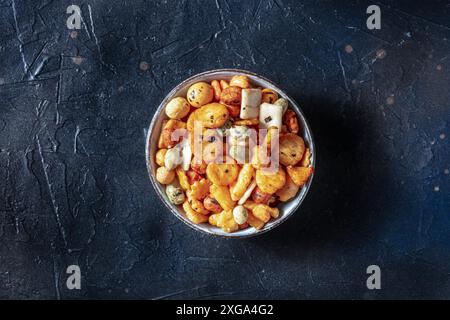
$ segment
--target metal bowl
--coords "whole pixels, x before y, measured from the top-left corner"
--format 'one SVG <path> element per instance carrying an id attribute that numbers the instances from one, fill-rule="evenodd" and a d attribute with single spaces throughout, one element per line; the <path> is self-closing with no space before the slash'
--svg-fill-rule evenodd
<path id="1" fill-rule="evenodd" d="M 195 82 L 204 81 L 209 82 L 215 79 L 219 79 L 230 80 L 233 75 L 245 75 L 251 80 L 252 84 L 261 87 L 274 89 L 282 97 L 288 100 L 292 109 L 296 112 L 299 120 L 300 130 L 300 134 L 304 139 L 311 152 L 311 165 L 316 169 L 315 163 L 316 159 L 314 141 L 310 128 L 303 113 L 297 103 L 275 84 L 269 80 L 254 73 L 248 71 L 236 69 L 217 69 L 204 72 L 193 76 L 183 81 L 168 93 L 159 106 L 155 113 L 150 125 L 147 136 L 146 147 L 146 163 L 150 179 L 159 197 L 170 211 L 178 218 L 193 229 L 212 235 L 221 236 L 231 238 L 244 238 L 262 234 L 272 230 L 290 217 L 299 207 L 306 196 L 313 179 L 313 174 L 308 181 L 301 189 L 296 197 L 287 202 L 279 204 L 280 216 L 276 219 L 271 219 L 261 230 L 257 230 L 251 227 L 231 233 L 226 233 L 221 229 L 208 224 L 195 224 L 188 220 L 182 208 L 170 203 L 165 193 L 165 186 L 161 185 L 156 179 L 156 170 L 158 166 L 155 162 L 155 154 L 157 150 L 158 140 L 163 120 L 167 119 L 164 109 L 167 103 L 173 98 L 179 96 L 186 96 L 187 89 Z"/>

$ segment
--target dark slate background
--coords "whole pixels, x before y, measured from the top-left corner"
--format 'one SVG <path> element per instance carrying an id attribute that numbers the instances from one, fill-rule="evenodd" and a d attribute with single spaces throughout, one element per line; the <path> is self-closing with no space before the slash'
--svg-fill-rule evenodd
<path id="1" fill-rule="evenodd" d="M 418 5 L 411 1 L 376 2 L 382 9 L 382 30 L 366 29 L 366 7 L 373 3 L 343 1 L 329 2 L 282 0 L 240 1 L 225 0 L 205 1 L 38 1 L 0 0 L 0 298 L 36 299 L 73 298 L 150 298 L 154 299 L 201 298 L 352 298 L 363 299 L 394 298 L 450 298 L 449 122 L 450 114 L 450 1 L 443 1 Z M 301 104 L 316 136 L 318 163 L 314 182 L 306 200 L 294 217 L 272 232 L 253 239 L 231 240 L 210 237 L 191 230 L 169 213 L 155 195 L 147 175 L 144 152 L 146 130 L 158 104 L 171 88 L 192 74 L 224 66 L 254 71 L 278 83 Z M 66 28 L 66 7 L 71 4 L 80 5 L 83 17 L 82 30 L 71 32 Z M 366 268 L 373 263 L 382 267 L 382 290 L 366 290 Z M 66 268 L 73 263 L 81 266 L 82 290 L 66 289 Z"/>

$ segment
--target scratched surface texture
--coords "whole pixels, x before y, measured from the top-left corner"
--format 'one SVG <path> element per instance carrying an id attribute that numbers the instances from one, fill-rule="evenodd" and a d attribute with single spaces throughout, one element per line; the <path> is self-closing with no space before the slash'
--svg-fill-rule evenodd
<path id="1" fill-rule="evenodd" d="M 300 298 L 359 299 L 400 298 L 450 298 L 450 143 L 450 3 L 446 1 L 416 5 L 412 1 L 378 2 L 382 12 L 382 30 L 367 30 L 366 2 L 275 0 L 247 1 L 218 0 L 214 1 L 40 1 L 0 0 L 0 299 L 52 299 L 125 298 L 167 299 L 238 298 L 273 299 Z M 249 69 L 273 80 L 299 101 L 313 129 L 317 145 L 318 163 L 314 183 L 303 205 L 291 219 L 273 231 L 257 238 L 236 240 L 213 238 L 191 230 L 169 213 L 157 197 L 147 177 L 144 152 L 146 129 L 159 102 L 172 87 L 189 76 L 209 69 L 226 67 Z M 66 267 L 72 264 L 81 266 L 82 290 L 66 289 Z M 366 289 L 366 267 L 373 264 L 381 266 L 382 290 Z M 66 8 L 72 3 L 80 5 L 82 17 L 81 30 L 68 31 Z"/>

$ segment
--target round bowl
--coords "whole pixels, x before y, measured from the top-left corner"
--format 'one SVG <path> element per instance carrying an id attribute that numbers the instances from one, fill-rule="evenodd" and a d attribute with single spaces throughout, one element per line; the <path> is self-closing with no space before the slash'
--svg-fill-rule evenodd
<path id="1" fill-rule="evenodd" d="M 195 224 L 188 220 L 182 208 L 170 203 L 165 193 L 165 186 L 161 185 L 156 179 L 156 170 L 158 166 L 155 162 L 155 154 L 157 150 L 158 140 L 163 120 L 167 119 L 164 109 L 166 104 L 173 98 L 179 96 L 186 96 L 187 89 L 195 82 L 204 81 L 209 82 L 215 79 L 219 79 L 230 80 L 233 75 L 245 75 L 251 80 L 252 84 L 261 87 L 274 89 L 282 97 L 288 100 L 292 109 L 296 112 L 299 122 L 300 130 L 299 134 L 304 138 L 306 146 L 310 148 L 311 154 L 311 166 L 316 169 L 315 163 L 316 159 L 314 141 L 310 128 L 304 115 L 297 103 L 275 84 L 271 81 L 254 73 L 248 71 L 236 69 L 216 69 L 197 74 L 185 80 L 172 89 L 163 100 L 156 111 L 150 124 L 147 136 L 146 147 L 146 164 L 151 182 L 161 200 L 169 210 L 179 219 L 193 229 L 212 235 L 221 236 L 231 238 L 244 238 L 262 234 L 272 230 L 290 217 L 299 207 L 305 198 L 313 179 L 314 172 L 306 184 L 301 188 L 296 197 L 287 202 L 281 203 L 278 206 L 280 213 L 279 217 L 275 219 L 271 219 L 261 230 L 257 230 L 252 227 L 231 233 L 226 233 L 221 229 L 206 223 L 202 224 Z"/>

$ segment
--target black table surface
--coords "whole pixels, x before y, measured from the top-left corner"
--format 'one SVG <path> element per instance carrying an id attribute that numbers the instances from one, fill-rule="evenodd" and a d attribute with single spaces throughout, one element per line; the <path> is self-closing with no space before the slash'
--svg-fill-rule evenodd
<path id="1" fill-rule="evenodd" d="M 450 194 L 449 190 L 450 50 L 450 2 L 376 1 L 381 9 L 381 30 L 369 30 L 366 26 L 368 2 L 271 0 L 251 1 L 216 0 L 212 1 L 43 1 L 0 0 L 0 299 L 107 298 L 196 299 L 207 298 L 325 298 L 366 299 L 391 298 L 450 298 Z M 151 186 L 145 166 L 145 136 L 156 107 L 172 87 L 191 75 L 215 68 L 238 68 L 256 72 L 276 82 L 299 102 L 312 128 L 317 146 L 317 166 L 314 181 L 306 200 L 292 218 L 273 231 L 256 238 L 231 240 L 206 236 L 187 227 L 166 209 Z M 66 8 L 73 3 L 81 7 L 81 30 L 68 30 Z M 69 290 L 66 285 L 68 265 L 79 265 L 81 272 L 81 290 Z M 381 290 L 368 290 L 366 268 L 377 264 L 381 270 Z"/>

